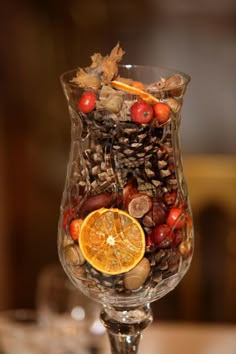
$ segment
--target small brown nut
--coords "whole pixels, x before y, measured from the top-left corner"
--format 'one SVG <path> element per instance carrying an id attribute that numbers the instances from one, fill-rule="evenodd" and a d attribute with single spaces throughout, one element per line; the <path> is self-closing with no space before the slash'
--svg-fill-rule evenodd
<path id="1" fill-rule="evenodd" d="M 147 278 L 151 269 L 149 261 L 147 258 L 143 258 L 134 268 L 125 274 L 124 280 L 124 284 L 125 288 L 131 290 L 135 290 L 139 288 L 143 285 Z"/>
<path id="2" fill-rule="evenodd" d="M 64 258 L 67 265 L 71 266 L 75 266 L 82 265 L 85 261 L 85 260 L 82 254 L 78 245 L 74 244 L 73 244 L 66 247 L 65 246 L 64 254 Z"/>
<path id="3" fill-rule="evenodd" d="M 184 258 L 188 258 L 192 253 L 193 249 L 192 248 L 192 242 L 191 244 L 190 240 L 185 240 L 181 242 L 178 247 L 180 253 Z"/>
<path id="4" fill-rule="evenodd" d="M 149 212 L 152 207 L 153 201 L 152 203 L 152 199 L 149 195 L 142 193 L 137 193 L 132 196 L 130 201 L 128 205 L 128 211 L 130 215 L 136 218 L 141 218 L 146 214 Z"/>
<path id="5" fill-rule="evenodd" d="M 80 211 L 82 216 L 83 215 L 86 214 L 97 209 L 99 209 L 103 207 L 108 207 L 112 205 L 114 198 L 114 197 L 112 194 L 104 192 L 90 197 L 86 200 L 82 206 Z"/>

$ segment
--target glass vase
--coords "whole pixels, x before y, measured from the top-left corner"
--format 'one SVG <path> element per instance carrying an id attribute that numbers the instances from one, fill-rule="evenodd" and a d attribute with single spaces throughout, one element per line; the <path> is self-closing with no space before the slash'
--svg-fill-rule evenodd
<path id="1" fill-rule="evenodd" d="M 97 94 L 96 108 L 88 112 L 82 112 L 79 103 L 84 91 L 72 82 L 77 71 L 66 72 L 61 77 L 62 86 L 67 100 L 71 122 L 71 144 L 67 171 L 60 212 L 58 239 L 58 250 L 61 263 L 71 282 L 86 295 L 104 306 L 100 317 L 108 332 L 113 354 L 137 353 L 141 331 L 152 322 L 150 303 L 164 296 L 176 287 L 189 268 L 193 251 L 193 231 L 191 211 L 188 197 L 187 186 L 183 171 L 179 135 L 183 98 L 190 79 L 188 75 L 167 69 L 127 65 L 118 67 L 121 76 L 143 83 L 152 83 L 145 92 L 140 88 L 129 93 L 123 84 L 117 90 L 122 105 L 119 112 L 114 112 L 111 100 L 106 105 L 102 105 L 101 93 Z M 148 122 L 140 120 L 139 111 L 134 109 L 148 103 L 151 108 L 152 115 Z"/>

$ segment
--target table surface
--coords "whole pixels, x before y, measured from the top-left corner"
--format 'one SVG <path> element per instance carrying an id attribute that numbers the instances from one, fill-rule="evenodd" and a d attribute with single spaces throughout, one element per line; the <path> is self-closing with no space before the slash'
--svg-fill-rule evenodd
<path id="1" fill-rule="evenodd" d="M 236 325 L 221 325 L 186 323 L 163 323 L 162 322 L 153 324 L 143 332 L 143 336 L 140 343 L 139 354 L 236 354 Z M 109 347 L 107 339 L 106 340 L 105 348 L 106 346 L 105 354 L 109 354 Z"/>

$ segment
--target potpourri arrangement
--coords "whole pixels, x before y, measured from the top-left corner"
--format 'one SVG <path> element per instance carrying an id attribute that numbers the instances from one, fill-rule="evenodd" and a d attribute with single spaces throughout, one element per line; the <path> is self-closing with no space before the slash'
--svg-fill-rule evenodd
<path id="1" fill-rule="evenodd" d="M 92 56 L 90 66 L 76 70 L 68 81 L 62 80 L 69 103 L 72 125 L 72 145 L 61 209 L 61 215 L 59 225 L 59 254 L 65 270 L 75 285 L 88 295 L 100 302 L 135 305 L 153 301 L 163 296 L 177 285 L 189 267 L 193 251 L 193 232 L 191 212 L 181 163 L 178 133 L 180 121 L 180 112 L 187 83 L 186 77 L 180 73 L 175 73 L 165 77 L 160 77 L 158 82 L 144 82 L 132 76 L 136 67 L 119 65 L 125 53 L 118 43 L 107 57 L 97 53 Z"/>

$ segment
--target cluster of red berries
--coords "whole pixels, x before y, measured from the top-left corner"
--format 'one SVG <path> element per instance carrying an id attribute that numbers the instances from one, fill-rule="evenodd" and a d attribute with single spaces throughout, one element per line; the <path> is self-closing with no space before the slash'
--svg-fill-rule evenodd
<path id="1" fill-rule="evenodd" d="M 135 122 L 141 124 L 145 124 L 149 122 L 153 117 L 160 123 L 165 123 L 169 119 L 170 113 L 170 107 L 165 103 L 159 102 L 153 105 L 153 106 L 144 101 L 141 100 L 134 103 L 131 107 L 131 119 Z M 92 92 L 88 91 L 83 93 L 78 103 L 78 108 L 81 112 L 86 113 L 90 113 L 95 109 L 96 105 L 96 94 Z"/>

